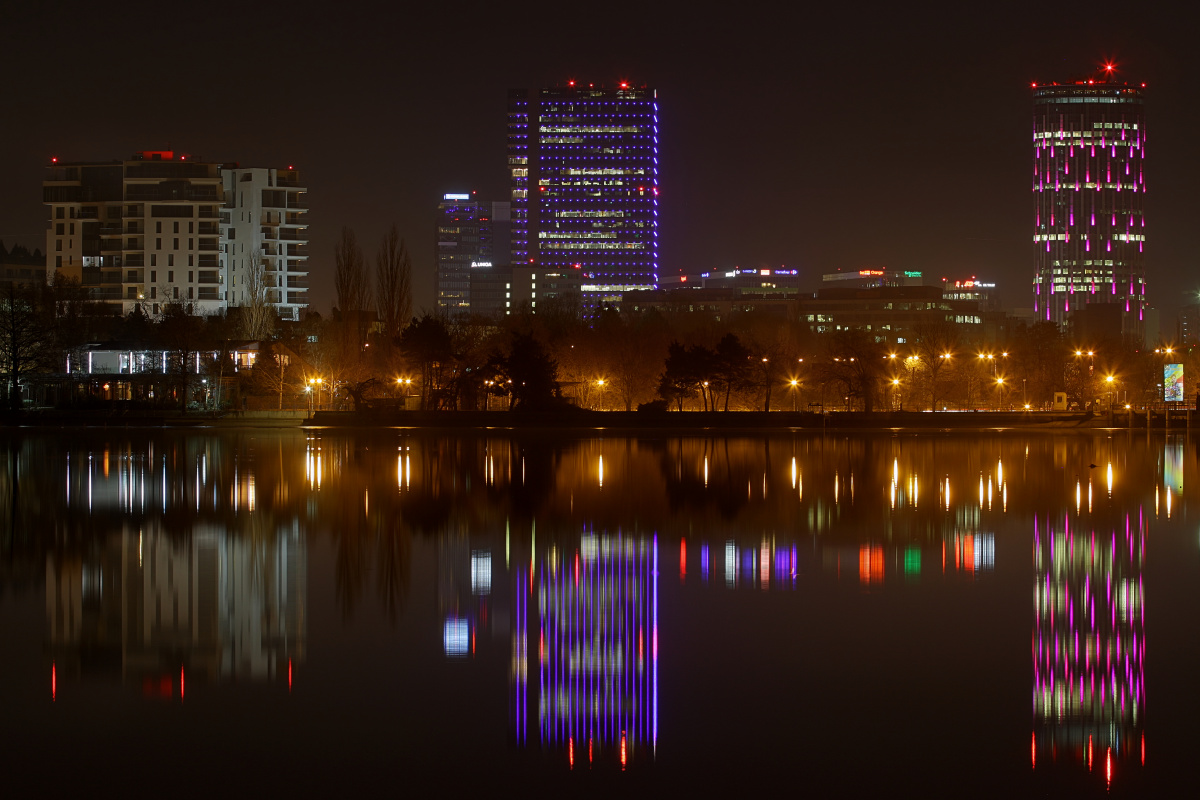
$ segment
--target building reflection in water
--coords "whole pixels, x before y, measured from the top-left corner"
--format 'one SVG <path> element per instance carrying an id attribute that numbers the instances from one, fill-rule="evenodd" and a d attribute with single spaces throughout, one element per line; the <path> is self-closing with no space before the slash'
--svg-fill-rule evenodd
<path id="1" fill-rule="evenodd" d="M 559 754 L 572 767 L 588 764 L 629 765 L 653 760 L 657 741 L 658 581 L 658 537 L 590 531 L 583 534 L 576 548 L 550 543 L 514 570 L 513 687 L 513 721 L 517 742 Z"/>
<path id="2" fill-rule="evenodd" d="M 307 540 L 299 521 L 261 511 L 253 459 L 220 452 L 220 439 L 114 446 L 66 454 L 58 482 L 62 512 L 57 521 L 59 544 L 45 551 L 46 636 L 55 695 L 65 679 L 116 680 L 155 696 L 184 698 L 190 684 L 231 680 L 286 681 L 290 690 L 295 670 L 306 657 Z M 272 498 L 285 497 L 287 492 L 274 476 Z"/>
<path id="3" fill-rule="evenodd" d="M 1144 763 L 1145 675 L 1145 618 L 1143 578 L 1146 526 L 1140 510 L 1112 526 L 1086 525 L 1068 516 L 1035 520 L 1034 545 L 1033 715 L 1032 766 L 1066 759 L 1086 766 L 1087 770 L 1103 770 L 1106 782 L 1111 780 L 1114 762 Z"/>

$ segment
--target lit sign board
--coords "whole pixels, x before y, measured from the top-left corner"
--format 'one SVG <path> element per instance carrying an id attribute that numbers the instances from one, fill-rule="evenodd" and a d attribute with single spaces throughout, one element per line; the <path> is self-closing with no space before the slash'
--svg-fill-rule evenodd
<path id="1" fill-rule="evenodd" d="M 884 270 L 869 270 L 865 269 L 859 271 L 859 276 L 880 276 L 884 275 Z"/>
<path id="2" fill-rule="evenodd" d="M 449 193 L 444 195 L 444 200 L 469 200 L 471 195 L 467 194 L 459 194 Z"/>
<path id="3" fill-rule="evenodd" d="M 922 271 L 910 271 L 906 270 L 904 273 L 905 277 L 914 278 L 918 278 L 922 277 Z"/>
<path id="4" fill-rule="evenodd" d="M 489 268 L 493 266 L 492 262 L 480 261 L 474 261 L 469 264 L 473 268 Z"/>
<path id="5" fill-rule="evenodd" d="M 767 276 L 771 275 L 771 271 L 768 269 L 760 269 L 759 271 L 759 275 L 762 276 Z"/>
<path id="6" fill-rule="evenodd" d="M 1184 398 L 1184 387 L 1183 364 L 1166 364 L 1164 367 L 1164 400 L 1167 402 L 1182 402 Z"/>

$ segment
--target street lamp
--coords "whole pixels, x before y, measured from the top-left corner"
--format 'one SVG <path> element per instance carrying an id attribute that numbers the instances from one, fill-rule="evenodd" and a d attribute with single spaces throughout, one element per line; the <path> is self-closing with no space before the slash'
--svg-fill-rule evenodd
<path id="1" fill-rule="evenodd" d="M 902 381 L 897 378 L 893 378 L 891 382 L 892 387 L 892 410 L 896 410 L 896 396 Z M 902 410 L 902 397 L 900 403 L 900 410 Z"/>
<path id="2" fill-rule="evenodd" d="M 1005 385 L 1005 377 L 997 377 L 996 381 L 999 397 L 998 410 L 1003 410 L 1003 393 Z"/>
<path id="3" fill-rule="evenodd" d="M 790 385 L 793 401 L 793 412 L 796 412 L 797 408 L 797 399 L 799 380 L 794 378 L 789 381 L 789 387 Z"/>
<path id="4" fill-rule="evenodd" d="M 598 403 L 603 406 L 603 394 L 604 388 L 606 384 L 606 380 L 602 378 L 596 380 L 596 384 L 598 388 Z"/>

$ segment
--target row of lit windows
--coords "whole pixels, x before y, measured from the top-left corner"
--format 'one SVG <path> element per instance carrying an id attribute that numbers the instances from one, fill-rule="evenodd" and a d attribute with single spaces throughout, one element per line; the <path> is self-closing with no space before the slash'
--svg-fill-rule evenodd
<path id="1" fill-rule="evenodd" d="M 538 130 L 540 134 L 551 134 L 555 133 L 564 134 L 605 133 L 635 133 L 639 134 L 646 133 L 649 129 L 642 126 L 621 126 L 613 125 L 609 126 L 597 125 L 581 125 L 577 126 L 565 126 L 543 127 Z"/>
<path id="2" fill-rule="evenodd" d="M 554 216 L 560 218 L 622 218 L 626 215 L 624 211 L 616 210 L 600 210 L 592 211 L 572 210 L 554 211 Z"/>
<path id="3" fill-rule="evenodd" d="M 575 168 L 570 167 L 560 170 L 560 174 L 573 175 L 645 175 L 647 171 L 645 168 L 628 168 L 624 169 L 618 168 L 601 167 L 593 168 Z"/>
<path id="4" fill-rule="evenodd" d="M 617 239 L 616 232 L 577 232 L 559 233 L 543 231 L 539 233 L 539 238 L 548 239 Z"/>
<path id="5" fill-rule="evenodd" d="M 600 242 L 588 243 L 566 242 L 556 242 L 539 245 L 541 249 L 548 250 L 622 250 L 645 249 L 646 244 L 641 242 Z"/>
<path id="6" fill-rule="evenodd" d="M 1137 234 L 1115 234 L 1110 239 L 1121 242 L 1144 242 L 1146 239 L 1145 235 Z M 1033 238 L 1034 242 L 1055 241 L 1067 241 L 1068 234 L 1035 234 Z M 1084 233 L 1076 234 L 1077 239 L 1081 240 L 1085 240 L 1089 239 L 1088 234 Z M 1103 237 L 1097 237 L 1098 240 Z"/>
<path id="7" fill-rule="evenodd" d="M 1067 191 L 1084 189 L 1097 191 L 1107 189 L 1118 191 L 1126 190 L 1137 191 L 1137 183 L 1086 183 L 1064 180 L 1059 183 L 1057 187 L 1048 182 L 1043 185 L 1039 183 L 1031 188 L 1036 192 L 1052 192 Z"/>

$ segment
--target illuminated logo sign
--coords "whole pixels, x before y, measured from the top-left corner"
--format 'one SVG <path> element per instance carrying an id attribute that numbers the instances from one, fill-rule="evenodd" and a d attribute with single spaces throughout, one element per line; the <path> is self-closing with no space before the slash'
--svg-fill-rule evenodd
<path id="1" fill-rule="evenodd" d="M 884 275 L 884 270 L 869 270 L 865 269 L 859 271 L 859 276 L 880 276 Z"/>
<path id="2" fill-rule="evenodd" d="M 489 268 L 493 266 L 491 262 L 477 261 L 479 262 L 474 261 L 469 265 L 473 268 L 481 267 L 482 268 Z"/>
<path id="3" fill-rule="evenodd" d="M 760 269 L 759 271 L 759 275 L 763 276 L 767 276 L 771 275 L 771 271 L 768 269 Z"/>
<path id="4" fill-rule="evenodd" d="M 774 273 L 776 275 L 789 275 L 794 276 L 798 274 L 798 270 L 794 269 L 789 270 L 785 269 L 781 269 L 779 270 L 775 270 Z"/>
<path id="5" fill-rule="evenodd" d="M 922 277 L 922 272 L 918 271 L 913 271 L 906 270 L 904 273 L 905 277 L 914 278 L 918 278 Z"/>
<path id="6" fill-rule="evenodd" d="M 471 195 L 467 194 L 455 194 L 452 193 L 444 195 L 444 200 L 469 200 Z"/>

